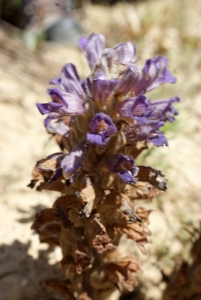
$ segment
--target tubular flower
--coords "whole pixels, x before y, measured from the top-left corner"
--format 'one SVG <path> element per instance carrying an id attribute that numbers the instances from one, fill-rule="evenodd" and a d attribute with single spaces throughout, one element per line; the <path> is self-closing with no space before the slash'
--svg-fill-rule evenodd
<path id="1" fill-rule="evenodd" d="M 134 178 L 135 172 L 136 174 L 137 169 L 134 165 L 134 161 L 133 157 L 126 156 L 122 154 L 113 154 L 109 156 L 107 163 L 108 163 L 108 167 L 111 173 L 117 174 L 125 183 L 130 184 L 134 184 L 136 183 L 136 179 Z"/>
<path id="2" fill-rule="evenodd" d="M 54 86 L 47 91 L 52 101 L 48 103 L 37 103 L 37 107 L 42 115 L 47 115 L 44 125 L 49 133 L 54 135 L 61 151 L 37 162 L 33 172 L 33 178 L 29 185 L 32 189 L 36 184 L 38 190 L 51 190 L 60 191 L 61 195 L 54 203 L 51 209 L 42 210 L 37 216 L 32 228 L 39 233 L 41 241 L 61 246 L 64 257 L 61 262 L 62 269 L 65 274 L 65 281 L 53 280 L 54 284 L 46 284 L 58 290 L 65 290 L 67 299 L 81 299 L 84 294 L 86 299 L 109 299 L 116 288 L 119 292 L 125 289 L 132 290 L 136 284 L 135 274 L 140 268 L 139 261 L 130 253 L 128 257 L 116 256 L 122 235 L 133 240 L 144 254 L 146 253 L 145 245 L 149 240 L 151 233 L 148 228 L 148 216 L 150 212 L 143 208 L 137 207 L 136 200 L 143 199 L 149 201 L 157 194 L 157 190 L 166 190 L 166 179 L 161 171 L 147 166 L 135 166 L 137 156 L 152 143 L 157 147 L 169 144 L 161 129 L 167 121 L 173 122 L 178 113 L 173 104 L 180 101 L 178 97 L 153 101 L 147 98 L 146 93 L 164 83 L 175 83 L 176 79 L 168 69 L 167 58 L 160 56 L 147 60 L 142 70 L 135 64 L 137 53 L 135 45 L 130 42 L 120 43 L 112 48 L 105 48 L 105 37 L 101 34 L 92 34 L 88 38 L 84 37 L 79 40 L 79 44 L 87 59 L 91 72 L 89 77 L 80 79 L 74 65 L 69 63 L 63 67 L 60 78 L 54 78 L 49 82 Z M 119 293 L 116 299 L 120 297 Z"/>
<path id="3" fill-rule="evenodd" d="M 91 132 L 88 132 L 87 135 L 87 141 L 93 144 L 95 144 L 99 146 L 103 146 L 109 141 L 110 137 L 114 135 L 117 131 L 117 129 L 116 127 L 109 116 L 103 113 L 97 113 L 94 117 L 92 121 L 90 122 L 89 126 L 91 130 Z"/>

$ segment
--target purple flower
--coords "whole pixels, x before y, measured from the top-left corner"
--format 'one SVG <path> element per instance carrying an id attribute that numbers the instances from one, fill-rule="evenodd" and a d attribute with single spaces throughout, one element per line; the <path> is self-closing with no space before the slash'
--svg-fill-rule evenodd
<path id="1" fill-rule="evenodd" d="M 179 97 L 172 97 L 172 98 L 165 100 L 159 100 L 151 102 L 151 110 L 152 108 L 151 117 L 153 119 L 157 119 L 161 118 L 162 120 L 172 122 L 175 120 L 174 116 L 177 115 L 178 115 L 178 111 L 172 106 L 172 103 L 181 101 L 180 100 Z"/>
<path id="2" fill-rule="evenodd" d="M 135 176 L 138 169 L 134 165 L 134 160 L 132 156 L 126 156 L 122 154 L 113 154 L 109 156 L 107 160 L 107 165 L 110 172 L 116 174 L 127 184 L 134 184 L 136 183 L 136 179 L 133 177 Z"/>
<path id="3" fill-rule="evenodd" d="M 81 85 L 79 76 L 78 75 L 77 71 L 74 65 L 70 63 L 68 63 L 63 67 L 62 72 L 61 78 L 55 78 L 50 81 L 51 84 L 55 84 L 59 86 L 62 90 L 66 92 L 76 96 L 83 100 L 86 96 L 84 91 Z"/>
<path id="4" fill-rule="evenodd" d="M 91 69 L 92 71 L 95 65 L 95 64 L 99 58 L 100 58 L 104 48 L 105 44 L 105 37 L 101 34 L 92 34 L 88 37 L 90 38 L 85 37 L 81 37 L 79 40 L 79 45 L 80 47 L 83 51 L 86 57 L 88 62 Z"/>
<path id="5" fill-rule="evenodd" d="M 40 104 L 42 103 L 36 103 L 37 106 L 41 114 L 48 114 L 48 116 L 45 120 L 45 126 L 47 127 L 50 121 L 54 119 L 60 118 L 66 116 L 76 116 L 81 115 L 84 113 L 83 100 L 82 100 L 76 96 L 69 93 L 63 92 L 62 92 L 56 88 L 48 89 L 48 93 L 51 97 L 53 101 L 54 102 Z"/>
<path id="6" fill-rule="evenodd" d="M 60 136 L 68 137 L 70 132 L 70 130 L 69 126 L 65 124 L 65 123 L 60 120 L 58 121 L 53 123 L 51 122 L 48 124 L 46 128 L 48 133 L 62 135 Z"/>
<path id="7" fill-rule="evenodd" d="M 124 118 L 132 118 L 144 121 L 146 120 L 145 118 L 150 115 L 151 110 L 150 105 L 150 103 L 145 96 L 142 94 L 135 98 L 129 98 L 123 102 L 121 104 L 118 111 L 119 111 L 120 116 Z"/>
<path id="8" fill-rule="evenodd" d="M 61 166 L 64 178 L 71 183 L 73 182 L 74 177 L 76 177 L 78 175 L 81 168 L 84 162 L 88 152 L 88 147 L 86 143 L 85 142 L 81 142 L 83 143 L 78 144 L 70 153 L 65 156 L 61 162 Z"/>
<path id="9" fill-rule="evenodd" d="M 107 79 L 108 73 L 108 71 L 106 61 L 104 58 L 101 58 L 99 62 L 100 63 L 96 65 L 96 68 L 94 72 L 93 79 L 91 85 L 91 96 L 94 101 L 99 104 L 100 103 L 101 104 L 105 103 L 107 99 L 114 89 L 118 82 L 118 80 L 116 79 Z"/>
<path id="10" fill-rule="evenodd" d="M 92 120 L 89 125 L 91 132 L 88 132 L 87 135 L 87 141 L 90 143 L 95 144 L 99 146 L 104 146 L 110 139 L 110 137 L 114 135 L 117 131 L 115 124 L 114 124 L 109 116 L 103 113 L 97 113 Z"/>
<path id="11" fill-rule="evenodd" d="M 178 114 L 177 110 L 172 106 L 172 103 L 176 102 L 180 102 L 178 97 L 173 97 L 169 99 L 165 100 L 150 101 L 142 94 L 141 93 L 138 97 L 134 98 L 130 98 L 121 103 L 118 110 L 121 117 L 128 118 L 132 118 L 140 122 L 147 123 L 148 123 L 152 120 L 153 121 L 157 121 L 157 120 L 173 122 L 174 120 L 174 116 Z"/>
<path id="12" fill-rule="evenodd" d="M 96 103 L 100 103 L 101 104 L 105 103 L 109 96 L 112 92 L 118 81 L 115 79 L 108 80 L 100 76 L 100 77 L 94 80 L 93 81 L 91 89 L 91 94 L 92 98 Z"/>
<path id="13" fill-rule="evenodd" d="M 137 82 L 133 88 L 134 93 L 135 91 L 135 96 L 142 92 L 149 91 L 164 83 L 168 82 L 170 83 L 174 83 L 176 82 L 176 78 L 171 75 L 167 68 L 168 66 L 168 59 L 162 56 L 158 56 L 158 57 L 150 59 L 147 60 L 145 66 L 142 71 L 142 78 Z"/>
<path id="14" fill-rule="evenodd" d="M 146 140 L 150 142 L 151 142 L 158 147 L 158 146 L 162 146 L 164 145 L 168 146 L 168 143 L 166 138 L 162 132 L 158 130 L 160 127 L 164 125 L 164 121 L 152 121 L 152 120 L 147 123 L 138 122 L 135 124 L 128 126 L 124 131 L 126 138 L 128 144 L 136 143 L 137 141 L 141 141 Z"/>

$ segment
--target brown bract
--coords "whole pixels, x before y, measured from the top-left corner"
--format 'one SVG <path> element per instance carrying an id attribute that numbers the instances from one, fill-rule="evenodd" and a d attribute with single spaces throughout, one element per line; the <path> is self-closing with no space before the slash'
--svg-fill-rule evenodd
<path id="1" fill-rule="evenodd" d="M 137 285 L 137 280 L 133 274 L 140 270 L 140 264 L 136 257 L 130 256 L 123 258 L 119 257 L 122 255 L 116 251 L 111 253 L 109 258 L 105 264 L 101 265 L 96 269 L 94 271 L 91 276 L 90 281 L 93 287 L 95 287 L 98 291 L 97 295 L 101 292 L 116 288 L 121 291 L 124 289 L 131 291 L 133 291 L 135 286 Z"/>
<path id="2" fill-rule="evenodd" d="M 71 300 L 75 299 L 69 290 L 67 285 L 70 283 L 66 280 L 64 281 L 60 279 L 49 279 L 47 280 L 41 281 L 40 284 L 42 287 L 47 286 L 57 291 L 66 297 L 69 297 L 66 299 Z"/>
<path id="3" fill-rule="evenodd" d="M 28 186 L 29 187 L 33 188 L 37 182 L 37 181 L 41 181 L 50 182 L 56 179 L 56 177 L 61 177 L 61 175 L 57 174 L 60 167 L 61 160 L 63 159 L 65 153 L 59 152 L 51 155 L 44 159 L 38 161 L 33 169 L 32 174 L 32 178 L 33 178 Z"/>
<path id="4" fill-rule="evenodd" d="M 109 278 L 107 279 L 112 281 L 115 285 L 120 286 L 122 285 L 126 290 L 133 291 L 135 286 L 137 285 L 137 281 L 136 278 L 133 273 L 136 273 L 139 269 L 140 271 L 140 264 L 138 260 L 134 256 L 131 256 L 124 258 L 115 262 L 116 263 L 110 263 L 106 265 L 106 273 Z"/>
<path id="5" fill-rule="evenodd" d="M 110 238 L 107 233 L 105 226 L 101 223 L 100 216 L 99 214 L 95 214 L 87 223 L 86 226 L 86 234 L 89 239 L 88 239 L 91 243 L 94 248 L 96 249 L 97 253 L 102 254 L 104 251 L 109 250 L 113 250 L 115 247 L 112 243 Z"/>
<path id="6" fill-rule="evenodd" d="M 58 219 L 62 226 L 66 228 L 71 227 L 73 224 L 68 215 L 69 210 L 73 208 L 76 204 L 76 197 L 72 195 L 67 195 L 65 196 L 60 197 L 54 202 L 53 207 L 53 211 L 55 215 Z"/>
<path id="7" fill-rule="evenodd" d="M 108 192 L 110 193 L 105 197 L 104 204 L 104 206 L 113 206 L 119 209 L 119 210 L 126 218 L 128 223 L 136 222 L 137 221 L 141 221 L 141 219 L 135 214 L 133 205 L 132 204 L 129 198 L 129 197 L 122 193 L 118 193 L 116 190 L 112 190 Z"/>
<path id="8" fill-rule="evenodd" d="M 134 186 L 132 185 L 127 185 L 125 190 L 124 193 L 126 195 L 132 200 L 138 199 L 136 200 L 145 199 L 152 200 L 158 193 L 158 189 L 150 184 L 151 183 L 145 182 L 137 182 Z"/>
<path id="9" fill-rule="evenodd" d="M 92 259 L 92 254 L 91 254 L 88 246 L 84 243 L 82 239 L 80 239 L 73 248 L 71 254 L 71 255 L 66 256 L 62 259 L 60 263 L 63 273 L 66 274 L 71 270 L 72 272 L 72 270 L 78 274 L 81 274 L 84 270 L 90 266 Z"/>
<path id="10" fill-rule="evenodd" d="M 92 300 L 88 295 L 87 293 L 85 293 L 81 294 L 78 298 L 78 300 Z"/>
<path id="11" fill-rule="evenodd" d="M 38 191 L 47 190 L 60 192 L 64 192 L 63 191 L 65 187 L 65 185 L 62 181 L 58 180 L 54 180 L 56 181 L 48 182 L 44 182 L 40 183 L 40 184 L 37 188 Z"/>
<path id="12" fill-rule="evenodd" d="M 136 211 L 143 220 L 141 223 L 137 222 L 130 224 L 126 222 L 125 218 L 123 218 L 117 223 L 113 226 L 116 228 L 117 232 L 125 234 L 127 237 L 128 238 L 134 240 L 137 244 L 143 254 L 146 254 L 145 243 L 149 242 L 148 241 L 148 237 L 152 234 L 151 233 L 146 224 L 147 223 L 147 219 L 150 211 L 147 212 L 141 208 Z"/>
<path id="13" fill-rule="evenodd" d="M 79 217 L 89 217 L 92 211 L 94 203 L 96 196 L 91 180 L 89 177 L 85 177 L 82 183 L 81 188 L 79 193 L 77 193 L 78 197 L 78 201 L 80 205 L 81 208 L 79 212 Z"/>
<path id="14" fill-rule="evenodd" d="M 40 241 L 43 242 L 47 243 L 51 245 L 59 245 L 59 239 L 61 231 L 61 226 L 59 222 L 58 223 L 58 219 L 55 215 L 52 208 L 48 208 L 40 211 L 40 213 L 36 214 L 35 220 L 32 226 L 31 225 L 31 229 L 33 229 L 38 233 L 40 237 Z"/>
<path id="15" fill-rule="evenodd" d="M 138 171 L 138 180 L 144 182 L 148 182 L 152 185 L 160 190 L 161 190 L 165 191 L 167 188 L 166 183 L 167 185 L 167 180 L 160 170 L 157 170 L 150 167 L 142 166 L 138 166 L 139 170 Z"/>

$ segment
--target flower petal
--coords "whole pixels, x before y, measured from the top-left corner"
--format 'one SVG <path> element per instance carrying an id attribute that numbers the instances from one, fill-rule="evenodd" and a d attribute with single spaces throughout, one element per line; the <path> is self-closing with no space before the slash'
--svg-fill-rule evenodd
<path id="1" fill-rule="evenodd" d="M 61 163 L 62 171 L 63 171 L 63 175 L 65 179 L 70 181 L 70 183 L 72 182 L 74 177 L 77 176 L 84 162 L 88 152 L 88 147 L 86 143 L 84 142 L 82 143 L 81 143 L 73 149 L 70 153 L 65 156 Z"/>
<path id="2" fill-rule="evenodd" d="M 118 80 L 116 79 L 105 80 L 97 79 L 98 80 L 94 80 L 92 84 L 92 90 L 91 88 L 92 94 L 92 98 L 93 98 L 95 102 L 101 103 L 105 103 L 107 100 L 110 94 L 111 94 L 118 82 Z"/>
<path id="3" fill-rule="evenodd" d="M 61 78 L 54 78 L 48 83 L 60 86 L 61 82 Z"/>
<path id="4" fill-rule="evenodd" d="M 107 162 L 108 168 L 110 172 L 116 174 L 127 184 L 134 184 L 136 183 L 136 179 L 134 177 L 137 171 L 137 167 L 134 166 L 134 160 L 132 156 L 126 156 L 122 154 L 113 154 L 109 156 Z"/>
<path id="5" fill-rule="evenodd" d="M 59 113 L 63 112 L 64 108 L 64 106 L 62 104 L 53 102 L 49 102 L 51 103 L 46 103 L 42 104 L 38 103 L 36 104 L 40 112 L 43 114 L 51 113 L 52 112 Z"/>
<path id="6" fill-rule="evenodd" d="M 158 56 L 157 58 L 153 59 L 157 72 L 157 76 L 150 86 L 148 87 L 147 91 L 149 91 L 164 83 L 168 82 L 171 83 L 175 83 L 176 81 L 176 77 L 173 77 L 170 72 L 167 68 L 168 68 L 168 59 L 162 56 Z"/>
<path id="7" fill-rule="evenodd" d="M 138 67 L 130 63 L 122 77 L 119 81 L 119 82 L 115 88 L 115 92 L 118 93 L 126 94 L 128 92 L 134 87 L 135 83 L 139 80 L 140 76 L 140 73 Z"/>
<path id="8" fill-rule="evenodd" d="M 81 84 L 83 90 L 87 96 L 91 97 L 91 86 L 92 84 L 89 77 L 86 78 L 80 81 L 80 85 Z"/>
<path id="9" fill-rule="evenodd" d="M 158 131 L 154 133 L 153 136 L 147 138 L 148 141 L 153 143 L 154 145 L 158 147 L 161 146 L 165 145 L 168 146 L 168 142 L 166 137 L 165 137 L 163 132 L 159 131 Z"/>
<path id="10" fill-rule="evenodd" d="M 120 43 L 116 45 L 113 49 L 114 49 L 114 53 L 113 62 L 116 63 L 126 64 L 131 62 L 133 63 L 136 59 L 137 50 L 136 52 L 136 46 L 130 42 L 125 42 L 127 43 Z"/>
<path id="11" fill-rule="evenodd" d="M 78 97 L 69 93 L 63 92 L 62 92 L 56 88 L 53 88 L 48 90 L 48 94 L 50 95 L 53 100 L 53 101 L 58 102 L 63 104 L 62 109 L 61 115 L 74 115 L 74 116 L 83 114 L 84 112 L 83 101 Z M 55 112 L 57 112 L 56 110 Z"/>
<path id="12" fill-rule="evenodd" d="M 66 92 L 77 96 L 82 99 L 86 98 L 85 97 L 85 94 L 82 88 L 80 83 L 80 79 L 78 75 L 77 71 L 74 65 L 70 63 L 64 66 L 62 70 L 62 74 L 61 78 L 60 83 L 64 88 Z"/>
<path id="13" fill-rule="evenodd" d="M 106 102 L 107 99 L 111 93 L 114 89 L 118 82 L 118 79 L 107 79 L 107 67 L 105 64 L 105 60 L 103 59 L 102 58 L 96 69 L 94 73 L 93 80 L 91 86 L 91 95 L 95 102 L 102 103 Z"/>
<path id="14" fill-rule="evenodd" d="M 100 34 L 92 34 L 88 37 L 90 38 L 82 37 L 80 38 L 78 42 L 80 47 L 83 51 L 86 57 L 88 62 L 91 69 L 91 70 L 94 68 L 96 61 L 100 58 L 104 48 L 105 44 L 105 39 L 104 35 Z"/>

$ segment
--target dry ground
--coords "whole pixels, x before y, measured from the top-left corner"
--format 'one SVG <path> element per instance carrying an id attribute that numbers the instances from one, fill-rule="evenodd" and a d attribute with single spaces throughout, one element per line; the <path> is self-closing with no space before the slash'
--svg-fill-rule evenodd
<path id="1" fill-rule="evenodd" d="M 201 11 L 201 5 L 199 0 L 183 0 L 173 1 L 151 1 L 135 5 L 117 5 L 111 9 L 99 6 L 86 6 L 84 11 L 80 12 L 81 19 L 88 33 L 92 27 L 95 32 L 103 32 L 108 39 L 109 46 L 121 41 L 130 40 L 135 42 L 138 48 L 139 63 L 145 59 L 160 53 L 168 57 L 171 71 L 178 77 L 178 83 L 174 86 L 166 86 L 151 94 L 152 99 L 157 99 L 177 95 L 181 96 L 181 103 L 178 107 L 180 114 L 175 125 L 165 128 L 169 140 L 169 148 L 162 148 L 151 150 L 149 155 L 140 158 L 143 162 L 161 169 L 166 175 L 169 180 L 169 190 L 154 200 L 152 204 L 153 212 L 150 218 L 150 226 L 153 233 L 152 244 L 148 246 L 148 255 L 144 258 L 143 273 L 139 275 L 140 287 L 143 294 L 142 299 L 157 300 L 162 299 L 162 292 L 165 288 L 165 284 L 162 280 L 162 274 L 170 275 L 174 267 L 180 263 L 182 258 L 189 259 L 189 250 L 195 235 L 195 228 L 199 228 L 199 224 L 201 220 L 201 164 L 200 153 L 201 115 L 201 25 L 200 21 Z M 44 102 L 49 99 L 45 92 L 50 79 L 60 74 L 61 67 L 67 62 L 74 62 L 82 76 L 88 72 L 84 58 L 78 49 L 44 44 L 36 51 L 32 52 L 16 37 L 0 29 L 0 36 L 0 109 L 1 113 L 0 150 L 1 157 L 0 174 L 1 185 L 0 212 L 0 300 L 39 300 L 62 299 L 51 291 L 42 288 L 37 283 L 47 277 L 60 276 L 59 266 L 53 263 L 59 262 L 61 254 L 58 248 L 53 251 L 45 251 L 47 245 L 40 245 L 37 236 L 29 229 L 35 213 L 43 207 L 49 207 L 56 197 L 55 193 L 37 192 L 26 187 L 29 182 L 32 167 L 37 160 L 58 150 L 54 142 L 48 138 L 42 123 L 42 118 L 35 106 L 35 102 Z M 126 247 L 133 247 L 129 243 Z"/>

